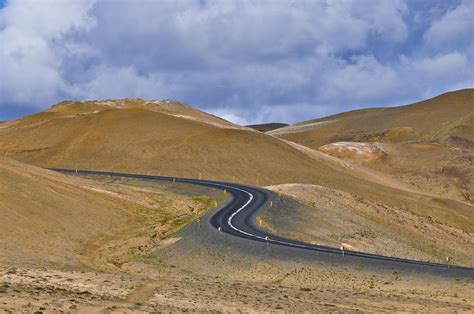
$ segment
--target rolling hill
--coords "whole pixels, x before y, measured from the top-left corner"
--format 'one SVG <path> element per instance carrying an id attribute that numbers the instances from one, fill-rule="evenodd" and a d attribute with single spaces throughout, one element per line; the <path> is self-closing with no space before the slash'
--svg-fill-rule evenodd
<path id="1" fill-rule="evenodd" d="M 471 205 L 457 201 L 419 193 L 409 185 L 375 171 L 343 161 L 307 147 L 247 128 L 236 125 L 211 115 L 201 112 L 183 104 L 169 101 L 148 101 L 137 99 L 78 102 L 63 102 L 43 112 L 12 121 L 0 126 L 0 154 L 19 161 L 38 166 L 165 175 L 240 182 L 261 185 L 288 183 L 316 184 L 347 192 L 373 202 L 380 202 L 401 210 L 409 210 L 417 215 L 435 217 L 439 221 L 468 232 L 474 232 L 474 216 Z"/>
<path id="2" fill-rule="evenodd" d="M 346 161 L 357 163 L 400 180 L 420 191 L 434 195 L 438 195 L 474 204 L 474 169 L 473 165 L 474 147 L 474 89 L 465 89 L 444 94 L 434 98 L 411 105 L 389 108 L 363 109 L 300 123 L 268 132 L 269 134 L 301 144 Z"/>
<path id="3" fill-rule="evenodd" d="M 396 142 L 412 140 L 428 141 L 455 138 L 460 138 L 471 142 L 474 141 L 474 89 L 465 89 L 446 93 L 428 100 L 405 106 L 356 110 L 300 123 L 268 132 L 269 134 L 295 142 L 315 149 L 330 143 L 343 141 L 358 142 Z"/>
<path id="4" fill-rule="evenodd" d="M 327 182 L 344 181 L 346 175 L 325 165 L 292 144 L 251 129 L 238 126 L 179 103 L 171 102 L 147 101 L 135 99 L 110 101 L 90 102 L 63 102 L 46 111 L 9 122 L 0 127 L 0 154 L 16 160 L 43 167 L 57 167 L 145 173 L 187 177 L 200 177 L 221 180 L 266 184 L 291 182 L 295 181 L 312 182 L 323 179 Z"/>
<path id="5" fill-rule="evenodd" d="M 111 271 L 116 271 L 121 265 L 138 256 L 145 255 L 162 240 L 183 226 L 183 222 L 190 220 L 210 206 L 208 195 L 220 202 L 220 194 L 206 188 L 183 191 L 176 188 L 171 184 L 160 184 L 131 179 L 122 179 L 70 176 L 39 168 L 6 158 L 0 157 L 0 255 L 0 267 L 7 265 L 14 265 L 18 267 L 43 267 L 77 269 L 90 268 Z"/>
<path id="6" fill-rule="evenodd" d="M 17 265 L 31 264 L 36 266 L 61 265 L 77 266 L 84 244 L 96 238 L 112 234 L 118 230 L 134 216 L 127 213 L 124 209 L 127 202 L 119 198 L 109 197 L 90 188 L 91 184 L 86 181 L 68 177 L 46 170 L 37 168 L 4 158 L 0 158 L 0 211 L 2 215 L 0 222 L 0 264 L 11 263 Z"/>

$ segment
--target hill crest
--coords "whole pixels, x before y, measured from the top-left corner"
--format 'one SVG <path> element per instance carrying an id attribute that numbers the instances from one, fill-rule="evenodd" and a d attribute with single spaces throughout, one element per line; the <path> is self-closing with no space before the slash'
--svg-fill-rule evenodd
<path id="1" fill-rule="evenodd" d="M 442 139 L 448 136 L 455 136 L 474 141 L 474 89 L 470 88 L 445 93 L 430 99 L 403 106 L 360 109 L 341 113 L 321 118 L 309 120 L 268 132 L 268 134 L 290 140 L 315 149 L 326 144 L 342 141 L 362 142 L 385 141 L 393 142 L 415 140 L 429 141 Z"/>
<path id="2" fill-rule="evenodd" d="M 42 113 L 48 114 L 52 114 L 58 117 L 68 118 L 85 115 L 95 114 L 107 110 L 123 110 L 138 109 L 161 113 L 177 117 L 209 124 L 219 127 L 226 128 L 242 128 L 240 126 L 214 115 L 204 112 L 178 101 L 170 100 L 146 100 L 139 98 L 125 98 L 121 99 L 110 99 L 100 100 L 78 101 L 65 101 L 55 104 Z"/>

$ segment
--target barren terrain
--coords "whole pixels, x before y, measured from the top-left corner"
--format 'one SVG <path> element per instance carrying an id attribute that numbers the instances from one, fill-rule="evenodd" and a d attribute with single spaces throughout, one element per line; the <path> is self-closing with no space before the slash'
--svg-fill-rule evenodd
<path id="1" fill-rule="evenodd" d="M 314 120 L 310 120 L 274 130 L 267 133 L 316 149 L 330 143 L 343 141 L 350 142 L 379 142 L 424 141 L 440 140 L 450 135 L 470 141 L 474 141 L 474 89 L 465 89 L 446 93 L 436 97 L 410 105 L 395 107 L 362 109 L 338 114 Z"/>
<path id="2" fill-rule="evenodd" d="M 323 146 L 319 150 L 347 161 L 356 163 L 381 173 L 387 174 L 391 177 L 407 184 L 416 190 L 435 196 L 441 196 L 473 204 L 474 186 L 474 146 L 450 141 L 451 142 L 407 143 L 362 143 L 338 142 Z M 364 151 L 358 150 L 361 146 L 372 148 Z"/>
<path id="3" fill-rule="evenodd" d="M 131 312 L 196 310 L 201 311 L 243 311 L 247 312 L 278 311 L 428 311 L 432 312 L 471 311 L 473 307 L 473 278 L 438 274 L 401 268 L 379 269 L 376 262 L 365 264 L 355 264 L 339 255 L 328 260 L 323 255 L 318 258 L 295 249 L 282 250 L 275 246 L 240 239 L 214 231 L 205 231 L 196 220 L 183 229 L 159 236 L 155 241 L 135 241 L 146 236 L 146 225 L 154 220 L 150 215 L 142 223 L 145 227 L 124 233 L 101 246 L 88 246 L 86 254 L 91 257 L 88 263 L 65 267 L 60 264 L 43 266 L 22 266 L 4 261 L 0 267 L 0 304 L 3 309 L 14 311 L 68 311 L 91 312 L 110 311 Z M 107 177 L 87 176 L 72 179 L 88 186 L 104 188 L 108 191 L 150 191 L 162 193 L 160 197 L 199 194 L 204 191 L 199 188 L 181 184 L 163 183 Z M 297 210 L 292 202 L 279 209 Z M 221 190 L 215 193 L 216 199 L 225 197 Z M 37 249 L 45 255 L 51 250 Z M 155 209 L 160 212 L 165 208 L 160 207 Z M 115 267 L 103 267 L 111 263 Z"/>
<path id="4" fill-rule="evenodd" d="M 311 243 L 317 243 L 334 247 L 344 246 L 350 250 L 367 252 L 389 256 L 402 257 L 417 260 L 445 263 L 446 256 L 450 257 L 451 263 L 474 267 L 474 234 L 470 232 L 441 223 L 434 216 L 423 216 L 408 208 L 392 207 L 382 203 L 373 202 L 356 194 L 352 194 L 316 185 L 290 184 L 269 187 L 273 190 L 303 202 L 303 205 L 282 212 L 270 209 L 263 211 L 259 217 L 263 226 L 270 231 L 277 234 Z"/>
<path id="5" fill-rule="evenodd" d="M 263 210 L 257 218 L 262 227 L 275 233 L 304 241 L 387 255 L 441 263 L 449 256 L 449 264 L 473 267 L 474 237 L 472 122 L 472 90 L 463 90 L 406 107 L 362 110 L 277 129 L 266 134 L 234 124 L 177 102 L 132 99 L 61 103 L 44 112 L 0 125 L 0 156 L 0 186 L 0 308 L 13 311 L 118 311 L 122 312 L 195 310 L 260 312 L 265 311 L 413 311 L 432 312 L 473 311 L 474 283 L 472 276 L 407 268 L 381 269 L 376 262 L 354 263 L 341 256 L 317 255 L 239 239 L 202 228 L 201 220 L 228 197 L 222 191 L 182 184 L 103 176 L 63 175 L 34 166 L 179 176 L 265 185 L 281 194 L 274 207 Z M 419 119 L 428 112 L 432 119 Z"/>
<path id="6" fill-rule="evenodd" d="M 10 160 L 2 158 L 0 162 L 0 208 L 2 215 L 0 233 L 0 264 L 5 265 L 70 268 L 93 267 L 97 269 L 113 269 L 132 256 L 144 254 L 148 246 L 153 245 L 168 234 L 176 231 L 189 220 L 200 215 L 214 204 L 212 200 L 213 190 L 197 189 L 193 194 L 168 191 L 165 184 L 159 189 L 145 182 L 133 183 L 133 180 L 107 180 L 102 178 L 98 181 L 62 175 L 51 171 L 29 166 Z"/>

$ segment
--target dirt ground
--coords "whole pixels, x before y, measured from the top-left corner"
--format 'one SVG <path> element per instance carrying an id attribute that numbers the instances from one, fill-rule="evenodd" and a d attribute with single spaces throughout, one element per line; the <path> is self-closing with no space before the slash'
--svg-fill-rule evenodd
<path id="1" fill-rule="evenodd" d="M 81 189 L 92 190 L 103 197 L 112 193 L 112 198 L 141 205 L 139 224 L 131 224 L 112 235 L 97 235 L 96 240 L 84 242 L 79 255 L 71 254 L 67 262 L 60 260 L 53 264 L 18 263 L 14 260 L 2 259 L 0 265 L 0 308 L 5 312 L 50 312 L 109 313 L 166 311 L 233 312 L 354 312 L 358 311 L 373 312 L 413 311 L 430 312 L 471 312 L 474 308 L 474 277 L 425 274 L 402 269 L 383 270 L 345 262 L 344 257 L 336 257 L 336 262 L 301 258 L 297 252 L 289 251 L 281 258 L 278 248 L 264 244 L 254 243 L 214 232 L 205 231 L 197 220 L 206 208 L 213 207 L 209 200 L 225 201 L 225 195 L 220 191 L 211 191 L 189 185 L 92 176 L 67 178 L 46 172 L 46 177 L 53 176 L 56 181 L 66 180 L 68 184 L 82 183 Z M 48 254 L 40 246 L 35 254 Z M 29 255 L 22 255 L 23 261 L 28 261 Z M 198 198 L 204 194 L 208 195 L 208 199 Z"/>
<path id="2" fill-rule="evenodd" d="M 337 247 L 343 245 L 352 250 L 417 260 L 445 263 L 446 256 L 450 256 L 450 263 L 463 266 L 474 267 L 474 235 L 464 230 L 450 226 L 438 221 L 435 217 L 418 215 L 408 207 L 404 208 L 392 207 L 382 203 L 373 202 L 358 195 L 314 185 L 292 184 L 286 184 L 269 187 L 271 189 L 302 203 L 297 206 L 288 205 L 286 210 L 265 209 L 259 216 L 259 221 L 263 227 L 274 233 L 308 242 Z"/>
<path id="3" fill-rule="evenodd" d="M 411 189 L 435 196 L 440 196 L 468 203 L 474 204 L 474 143 L 460 138 L 452 137 L 442 141 L 410 143 L 371 143 L 349 142 L 328 144 L 318 149 L 347 162 L 351 162 L 385 175 L 406 185 Z"/>
<path id="4" fill-rule="evenodd" d="M 407 273 L 390 272 L 384 274 L 362 270 L 355 272 L 350 268 L 289 262 L 255 260 L 244 256 L 237 259 L 224 257 L 216 263 L 216 251 L 208 250 L 197 255 L 187 253 L 179 258 L 156 262 L 134 262 L 127 265 L 119 272 L 110 273 L 7 268 L 0 268 L 0 307 L 6 311 L 81 312 L 85 313 L 102 312 L 199 311 L 240 312 L 256 312 L 349 311 L 381 312 L 406 311 L 443 313 L 450 312 L 469 312 L 474 309 L 473 278 L 456 278 L 420 277 Z"/>

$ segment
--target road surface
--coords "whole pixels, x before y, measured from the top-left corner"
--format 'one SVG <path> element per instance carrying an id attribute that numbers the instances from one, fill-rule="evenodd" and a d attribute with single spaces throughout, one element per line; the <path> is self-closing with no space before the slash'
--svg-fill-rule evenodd
<path id="1" fill-rule="evenodd" d="M 194 184 L 219 189 L 228 193 L 229 197 L 228 201 L 209 215 L 205 221 L 211 227 L 220 232 L 228 234 L 251 241 L 256 241 L 278 246 L 295 248 L 300 250 L 313 251 L 320 253 L 336 255 L 340 256 L 344 254 L 344 258 L 348 259 L 353 258 L 358 260 L 363 259 L 374 261 L 392 266 L 406 266 L 413 265 L 453 271 L 457 270 L 466 271 L 470 275 L 474 275 L 474 268 L 470 268 L 458 266 L 419 261 L 353 251 L 343 251 L 339 248 L 317 245 L 286 238 L 272 234 L 260 229 L 256 224 L 256 217 L 260 209 L 265 208 L 269 206 L 270 201 L 278 199 L 276 193 L 262 188 L 240 184 L 196 179 L 177 178 L 169 177 L 122 173 L 50 168 L 52 170 L 67 174 L 100 175 L 162 181 L 174 181 L 180 183 Z"/>

